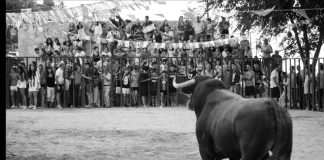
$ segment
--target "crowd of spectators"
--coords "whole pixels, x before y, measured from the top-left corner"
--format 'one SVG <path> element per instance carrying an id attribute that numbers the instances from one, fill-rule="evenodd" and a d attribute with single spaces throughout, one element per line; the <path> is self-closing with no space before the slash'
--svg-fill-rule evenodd
<path id="1" fill-rule="evenodd" d="M 142 25 L 139 20 L 132 22 L 117 16 L 116 20 L 111 18 L 112 27 L 108 27 L 108 33 L 104 33 L 100 22 L 95 22 L 91 28 L 96 44 L 90 53 L 86 53 L 84 46 L 85 41 L 74 35 L 84 31 L 82 23 L 69 25 L 69 33 L 64 42 L 60 43 L 58 38 L 47 38 L 43 47 L 35 49 L 35 53 L 40 57 L 27 67 L 24 62 L 11 66 L 10 79 L 11 108 L 20 108 L 55 107 L 61 109 L 65 107 L 84 107 L 139 106 L 172 106 L 176 105 L 177 90 L 171 85 L 174 76 L 182 77 L 183 82 L 198 75 L 206 75 L 222 80 L 228 89 L 247 98 L 262 97 L 266 94 L 266 89 L 271 88 L 269 97 L 276 98 L 284 105 L 292 102 L 294 107 L 313 109 L 309 104 L 298 102 L 285 98 L 279 98 L 281 94 L 290 94 L 293 87 L 303 85 L 305 92 L 301 95 L 305 101 L 314 98 L 312 87 L 308 87 L 314 78 L 308 74 L 309 70 L 305 67 L 305 74 L 298 79 L 294 78 L 295 85 L 288 83 L 286 76 L 280 72 L 282 60 L 277 51 L 271 56 L 272 48 L 266 38 L 262 47 L 263 59 L 253 57 L 249 40 L 243 40 L 238 42 L 232 35 L 228 45 L 206 47 L 200 46 L 196 48 L 159 48 L 151 47 L 141 48 L 133 46 L 125 47 L 118 45 L 118 40 L 148 41 L 161 43 L 180 42 L 201 42 L 229 38 L 229 23 L 224 18 L 217 24 L 209 19 L 202 21 L 200 16 L 193 22 L 181 16 L 175 26 L 171 27 L 166 19 L 158 28 L 144 34 L 143 29 L 153 24 L 147 15 Z M 320 82 L 319 95 L 323 100 L 323 86 Z M 323 77 L 323 65 L 318 75 Z M 320 101 L 320 109 L 323 105 L 323 101 Z"/>

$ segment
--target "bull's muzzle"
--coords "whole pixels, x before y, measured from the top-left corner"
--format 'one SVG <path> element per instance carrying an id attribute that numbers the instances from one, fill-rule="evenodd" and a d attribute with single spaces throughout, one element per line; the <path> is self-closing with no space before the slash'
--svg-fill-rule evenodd
<path id="1" fill-rule="evenodd" d="M 183 88 L 189 86 L 193 85 L 195 83 L 195 79 L 193 79 L 180 83 L 176 83 L 176 77 L 174 77 L 173 82 L 173 86 L 177 89 Z"/>

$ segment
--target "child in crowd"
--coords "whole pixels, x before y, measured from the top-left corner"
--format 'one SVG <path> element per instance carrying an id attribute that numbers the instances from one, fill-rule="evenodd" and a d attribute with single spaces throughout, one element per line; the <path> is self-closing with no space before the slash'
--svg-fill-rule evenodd
<path id="1" fill-rule="evenodd" d="M 131 94 L 131 105 L 137 106 L 138 104 L 138 99 L 139 83 L 139 74 L 137 70 L 137 66 L 133 66 L 135 67 L 132 67 L 131 78 L 131 84 L 130 88 Z"/>
<path id="2" fill-rule="evenodd" d="M 41 106 L 44 107 L 45 103 L 46 93 L 45 95 L 46 87 L 46 70 L 44 68 L 43 64 L 39 64 L 39 68 L 40 82 L 40 88 L 41 102 Z"/>
<path id="3" fill-rule="evenodd" d="M 150 84 L 150 90 L 151 102 L 152 106 L 157 106 L 157 97 L 158 83 L 158 79 L 157 70 L 155 69 L 153 69 L 151 73 Z"/>
<path id="4" fill-rule="evenodd" d="M 14 108 L 18 108 L 16 104 L 17 104 L 16 97 L 15 99 L 17 92 L 17 86 L 19 75 L 17 71 L 17 70 L 16 66 L 12 66 L 11 69 L 10 75 L 9 76 L 10 88 L 11 104 L 12 104 L 11 108 L 14 109 Z"/>
<path id="5" fill-rule="evenodd" d="M 122 101 L 122 106 L 124 107 L 128 107 L 129 105 L 130 89 L 130 69 L 131 68 L 127 67 L 124 72 L 122 80 L 122 92 L 123 96 Z"/>
<path id="6" fill-rule="evenodd" d="M 28 80 L 29 102 L 29 109 L 37 109 L 37 97 L 38 89 L 40 88 L 40 84 L 39 73 L 36 68 L 36 64 L 31 64 L 30 66 Z M 35 101 L 32 101 L 33 100 Z"/>
<path id="7" fill-rule="evenodd" d="M 49 108 L 53 108 L 54 106 L 55 90 L 55 74 L 53 69 L 54 67 L 54 62 L 51 66 L 47 67 L 46 80 L 47 99 L 47 105 Z"/>
<path id="8" fill-rule="evenodd" d="M 168 86 L 167 82 L 168 78 L 167 77 L 167 73 L 164 69 L 162 72 L 162 74 L 160 79 L 161 83 L 161 87 L 160 89 L 161 95 L 161 106 L 159 107 L 166 107 L 167 99 L 167 87 L 168 89 L 167 84 Z"/>

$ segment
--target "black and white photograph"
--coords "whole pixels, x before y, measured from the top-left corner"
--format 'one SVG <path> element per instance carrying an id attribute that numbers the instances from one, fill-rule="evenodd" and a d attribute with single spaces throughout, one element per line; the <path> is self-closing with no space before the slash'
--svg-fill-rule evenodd
<path id="1" fill-rule="evenodd" d="M 5 91 L 5 159 L 12 160 L 324 160 L 324 0 L 108 0 L 5 0 L 5 75 L 4 79 Z"/>

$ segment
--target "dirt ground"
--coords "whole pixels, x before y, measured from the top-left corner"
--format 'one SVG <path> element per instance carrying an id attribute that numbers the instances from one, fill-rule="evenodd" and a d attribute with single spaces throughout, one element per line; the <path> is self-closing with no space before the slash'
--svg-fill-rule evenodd
<path id="1" fill-rule="evenodd" d="M 105 109 L 101 108 L 91 109 L 65 109 L 61 110 L 51 109 L 27 110 L 7 109 L 6 114 L 6 155 L 7 159 L 21 160 L 19 159 L 40 160 L 56 159 L 63 160 L 154 160 L 196 160 L 201 159 L 199 154 L 197 141 L 195 135 L 195 117 L 194 112 L 188 110 L 184 107 L 178 107 L 174 108 L 113 108 Z M 292 160 L 320 160 L 324 159 L 324 113 L 307 111 L 289 110 L 293 119 L 294 131 L 294 137 Z"/>

